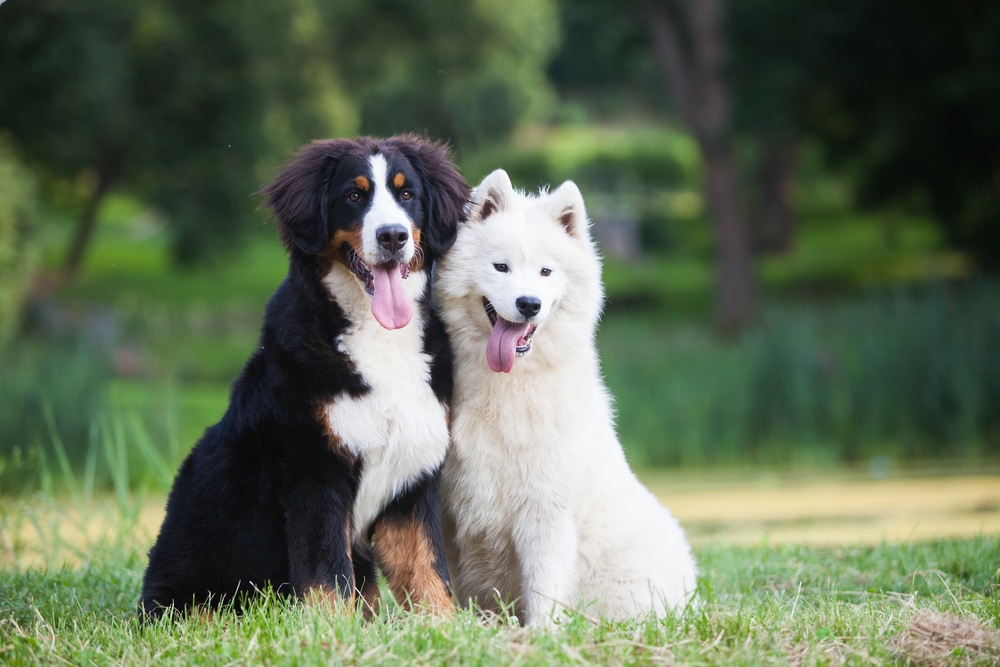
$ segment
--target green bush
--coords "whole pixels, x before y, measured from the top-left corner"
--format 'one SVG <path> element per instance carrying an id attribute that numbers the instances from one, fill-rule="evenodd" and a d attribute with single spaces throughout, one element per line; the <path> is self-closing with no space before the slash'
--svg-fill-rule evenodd
<path id="1" fill-rule="evenodd" d="M 646 191 L 652 189 L 697 187 L 700 164 L 697 148 L 688 136 L 668 128 L 640 128 L 626 131 L 598 126 L 580 125 L 547 130 L 541 138 L 523 139 L 517 143 L 483 151 L 463 161 L 462 169 L 473 184 L 496 168 L 505 168 L 515 186 L 530 191 L 545 185 L 555 186 L 567 179 L 575 180 L 587 197 L 597 193 Z"/>
<path id="2" fill-rule="evenodd" d="M 31 340 L 15 338 L 0 354 L 3 372 L 0 376 L 0 493 L 32 487 L 46 470 L 66 465 L 75 470 L 82 470 L 94 449 L 98 420 L 105 408 L 111 367 L 109 355 L 104 345 L 96 345 L 91 334 L 73 331 L 51 338 Z"/>
<path id="3" fill-rule="evenodd" d="M 942 285 L 874 294 L 854 302 L 830 306 L 769 308 L 758 327 L 735 344 L 723 345 L 696 329 L 666 329 L 627 315 L 610 316 L 602 326 L 601 339 L 604 367 L 619 410 L 619 431 L 632 459 L 643 465 L 780 464 L 856 463 L 882 455 L 898 460 L 980 460 L 1000 456 L 1000 357 L 994 349 L 1000 338 L 1000 287 L 993 279 L 956 287 Z"/>
<path id="4" fill-rule="evenodd" d="M 35 193 L 33 179 L 16 157 L 10 142 L 0 135 L 0 348 L 11 337 L 18 323 L 24 299 L 27 293 L 36 259 L 36 253 L 33 241 L 29 233 L 35 213 Z"/>

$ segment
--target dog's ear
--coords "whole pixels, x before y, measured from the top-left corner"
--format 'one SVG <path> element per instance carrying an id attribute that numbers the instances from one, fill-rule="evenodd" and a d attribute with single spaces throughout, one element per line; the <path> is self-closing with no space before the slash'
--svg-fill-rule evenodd
<path id="1" fill-rule="evenodd" d="M 551 218 L 558 221 L 570 236 L 583 239 L 589 239 L 589 224 L 582 195 L 577 185 L 572 181 L 567 180 L 545 198 L 545 205 Z"/>
<path id="2" fill-rule="evenodd" d="M 308 255 L 320 254 L 329 240 L 327 221 L 329 180 L 347 150 L 349 142 L 342 140 L 316 140 L 302 147 L 292 159 L 286 163 L 277 178 L 259 192 L 265 197 L 265 205 L 271 208 L 276 219 L 279 236 L 288 250 L 296 247 Z"/>
<path id="3" fill-rule="evenodd" d="M 507 210 L 509 200 L 514 196 L 514 189 L 506 171 L 502 169 L 497 169 L 486 176 L 474 192 L 469 211 L 469 221 L 481 221 L 498 211 Z"/>
<path id="4" fill-rule="evenodd" d="M 450 158 L 447 146 L 417 136 L 403 135 L 389 140 L 410 162 L 426 183 L 426 227 L 423 231 L 428 248 L 434 257 L 440 256 L 452 246 L 456 238 L 458 225 L 462 218 L 464 207 L 469 197 L 469 187 Z"/>

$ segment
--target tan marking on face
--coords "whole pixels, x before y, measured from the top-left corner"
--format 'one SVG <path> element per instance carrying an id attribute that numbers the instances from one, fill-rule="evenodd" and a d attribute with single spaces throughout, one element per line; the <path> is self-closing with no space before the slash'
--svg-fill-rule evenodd
<path id="1" fill-rule="evenodd" d="M 362 175 L 355 176 L 354 182 L 357 188 L 363 191 L 368 192 L 371 186 L 368 178 Z"/>
<path id="2" fill-rule="evenodd" d="M 412 517 L 400 518 L 381 518 L 374 526 L 373 543 L 376 559 L 387 579 L 392 592 L 407 609 L 423 608 L 437 615 L 450 616 L 455 605 L 444 581 L 438 574 L 436 558 L 430 540 L 426 534 L 423 525 Z"/>
<path id="3" fill-rule="evenodd" d="M 416 272 L 422 270 L 424 266 L 424 253 L 421 244 L 422 233 L 420 229 L 412 225 L 410 225 L 410 233 L 412 238 L 415 250 L 413 257 L 408 265 L 411 272 Z"/>
<path id="4" fill-rule="evenodd" d="M 360 222 L 357 227 L 352 229 L 341 229 L 337 230 L 324 249 L 319 255 L 320 261 L 320 270 L 324 275 L 329 272 L 334 262 L 338 262 L 347 267 L 347 258 L 343 248 L 346 243 L 359 256 L 363 256 L 362 252 L 363 244 Z"/>
<path id="5" fill-rule="evenodd" d="M 396 189 L 401 189 L 406 183 L 406 176 L 402 173 L 397 173 L 393 179 L 393 184 Z"/>

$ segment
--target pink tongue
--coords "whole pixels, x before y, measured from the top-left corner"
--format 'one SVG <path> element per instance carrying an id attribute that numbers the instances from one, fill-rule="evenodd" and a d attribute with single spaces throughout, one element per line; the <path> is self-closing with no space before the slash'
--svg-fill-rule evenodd
<path id="1" fill-rule="evenodd" d="M 374 286 L 374 294 L 372 302 L 372 312 L 374 317 L 384 328 L 392 330 L 402 328 L 408 324 L 412 316 L 412 305 L 404 287 L 401 272 L 402 268 L 397 262 L 382 266 L 372 266 L 371 270 Z"/>
<path id="2" fill-rule="evenodd" d="M 516 353 L 517 341 L 526 334 L 530 325 L 526 323 L 512 323 L 498 317 L 490 335 L 487 348 L 487 361 L 492 371 L 509 373 L 512 369 Z"/>

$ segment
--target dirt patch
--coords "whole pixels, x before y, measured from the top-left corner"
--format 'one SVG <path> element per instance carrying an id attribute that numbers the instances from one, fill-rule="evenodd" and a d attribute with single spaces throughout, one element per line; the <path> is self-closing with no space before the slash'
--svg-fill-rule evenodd
<path id="1" fill-rule="evenodd" d="M 975 617 L 963 617 L 932 611 L 921 611 L 910 623 L 904 631 L 893 640 L 891 648 L 899 660 L 907 664 L 935 667 L 949 665 L 968 665 L 1000 661 L 1000 634 L 988 627 Z"/>

